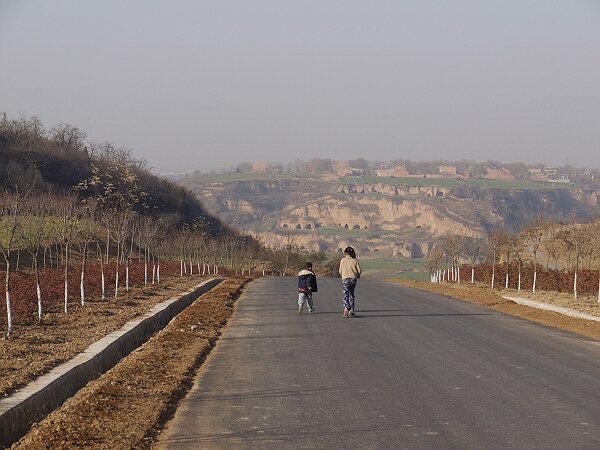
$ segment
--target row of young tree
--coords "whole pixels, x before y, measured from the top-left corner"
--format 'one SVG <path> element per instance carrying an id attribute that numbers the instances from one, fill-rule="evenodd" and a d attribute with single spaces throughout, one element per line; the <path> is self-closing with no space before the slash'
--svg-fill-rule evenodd
<path id="1" fill-rule="evenodd" d="M 0 114 L 0 252 L 3 257 L 0 263 L 0 272 L 4 272 L 6 300 L 0 307 L 0 324 L 6 319 L 7 336 L 13 332 L 13 311 L 20 315 L 34 303 L 29 290 L 19 290 L 23 277 L 35 285 L 37 304 L 35 310 L 37 320 L 42 321 L 47 305 L 55 308 L 56 296 L 62 297 L 64 313 L 75 300 L 84 305 L 92 292 L 100 299 L 119 298 L 123 290 L 129 290 L 133 282 L 146 284 L 157 283 L 169 272 L 181 275 L 209 274 L 248 270 L 262 248 L 257 241 L 228 227 L 209 213 L 191 192 L 153 175 L 142 161 L 136 160 L 129 149 L 121 148 L 109 142 L 99 143 L 88 140 L 85 132 L 70 124 L 59 124 L 47 130 L 37 117 L 10 118 L 7 114 Z M 63 279 L 62 293 L 48 285 L 48 280 Z M 27 308 L 23 308 L 24 297 L 28 297 Z M 80 280 L 73 279 L 77 272 Z"/>
<path id="2" fill-rule="evenodd" d="M 99 266 L 101 291 L 99 297 L 103 300 L 119 297 L 121 290 L 129 291 L 132 286 L 129 267 L 136 261 L 143 266 L 143 285 L 161 283 L 161 261 L 178 261 L 181 276 L 214 274 L 224 269 L 247 271 L 253 266 L 260 251 L 260 245 L 252 238 L 225 228 L 217 235 L 211 234 L 201 218 L 180 227 L 167 219 L 136 211 L 135 207 L 145 196 L 136 186 L 136 175 L 124 169 L 125 189 L 118 189 L 119 183 L 105 179 L 105 174 L 97 173 L 79 185 L 74 191 L 61 194 L 36 192 L 33 185 L 14 179 L 10 184 L 10 188 L 0 191 L 0 249 L 3 259 L 5 290 L 6 333 L 9 338 L 14 329 L 13 304 L 22 300 L 13 297 L 11 278 L 14 272 L 27 265 L 33 275 L 37 300 L 36 320 L 42 321 L 45 313 L 44 285 L 39 273 L 44 270 L 61 270 L 64 282 L 63 312 L 67 314 L 73 295 L 68 289 L 72 271 L 79 270 L 79 303 L 85 307 L 87 296 L 86 286 L 90 263 Z M 91 188 L 95 190 L 95 195 L 89 197 L 82 194 Z"/>
<path id="3" fill-rule="evenodd" d="M 585 292 L 589 293 L 592 278 L 600 301 L 600 221 L 566 224 L 539 219 L 519 232 L 492 230 L 484 239 L 457 234 L 448 234 L 443 242 L 432 249 L 427 258 L 427 266 L 430 272 L 432 282 L 459 282 L 466 280 L 489 283 L 491 288 L 498 287 L 508 288 L 513 287 L 519 291 L 526 288 L 535 293 L 540 287 L 540 276 L 544 274 L 544 281 L 554 289 L 572 292 L 576 300 L 582 291 L 582 275 L 585 275 Z M 552 283 L 547 283 L 549 272 L 556 280 Z"/>

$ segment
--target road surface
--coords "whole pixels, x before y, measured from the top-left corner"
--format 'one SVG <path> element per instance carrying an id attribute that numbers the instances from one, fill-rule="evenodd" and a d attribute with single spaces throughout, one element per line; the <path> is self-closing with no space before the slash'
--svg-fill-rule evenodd
<path id="1" fill-rule="evenodd" d="M 294 278 L 263 278 L 251 283 L 239 301 L 229 326 L 157 446 L 166 449 L 234 448 L 429 449 L 600 449 L 600 343 L 457 300 L 388 283 L 360 280 L 357 289 L 357 319 L 341 318 L 340 280 L 319 279 L 319 293 L 314 294 L 316 313 L 297 315 Z"/>

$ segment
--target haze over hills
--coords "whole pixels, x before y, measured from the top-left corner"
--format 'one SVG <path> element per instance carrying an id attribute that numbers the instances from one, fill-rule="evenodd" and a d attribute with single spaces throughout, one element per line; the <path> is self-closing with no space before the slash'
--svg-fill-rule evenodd
<path id="1" fill-rule="evenodd" d="M 297 161 L 295 167 L 270 167 L 262 162 L 241 164 L 236 172 L 217 174 L 190 174 L 179 181 L 197 194 L 203 203 L 226 222 L 257 234 L 266 243 L 275 247 L 293 247 L 335 252 L 348 245 L 356 246 L 362 254 L 371 256 L 419 258 L 424 256 L 450 232 L 482 237 L 492 229 L 518 229 L 541 217 L 564 221 L 586 220 L 598 213 L 600 188 L 597 171 L 567 167 L 557 168 L 519 164 L 508 165 L 440 162 L 416 163 L 408 161 L 375 164 L 362 159 L 346 162 L 325 160 Z"/>

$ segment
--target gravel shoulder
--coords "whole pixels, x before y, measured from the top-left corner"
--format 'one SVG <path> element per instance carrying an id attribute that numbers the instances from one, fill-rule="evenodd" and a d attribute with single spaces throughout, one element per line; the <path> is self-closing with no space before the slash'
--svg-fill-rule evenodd
<path id="1" fill-rule="evenodd" d="M 595 297 L 581 297 L 577 300 L 571 295 L 554 292 L 539 292 L 535 294 L 522 291 L 498 289 L 490 289 L 487 285 L 464 283 L 459 284 L 451 283 L 431 283 L 400 279 L 389 280 L 409 287 L 437 293 L 461 300 L 486 306 L 504 313 L 534 321 L 549 326 L 600 340 L 600 323 L 588 320 L 576 318 L 554 312 L 542 310 L 517 304 L 501 296 L 523 297 L 571 309 L 596 316 L 600 316 L 600 308 Z"/>
<path id="2" fill-rule="evenodd" d="M 12 447 L 19 448 L 51 449 L 56 448 L 93 448 L 97 449 L 130 448 L 148 448 L 155 439 L 165 422 L 173 415 L 178 402 L 192 385 L 195 373 L 211 349 L 232 312 L 234 303 L 249 278 L 236 277 L 227 279 L 197 300 L 176 317 L 167 327 L 101 377 L 91 382 L 40 423 L 33 425 L 31 432 Z"/>

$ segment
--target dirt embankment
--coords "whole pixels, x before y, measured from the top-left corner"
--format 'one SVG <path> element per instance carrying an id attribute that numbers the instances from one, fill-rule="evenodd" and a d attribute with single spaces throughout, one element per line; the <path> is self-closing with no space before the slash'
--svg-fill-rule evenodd
<path id="1" fill-rule="evenodd" d="M 409 287 L 439 293 L 450 297 L 486 306 L 498 311 L 530 320 L 549 326 L 572 332 L 600 340 L 600 322 L 591 321 L 572 317 L 557 313 L 517 304 L 502 297 L 502 295 L 527 297 L 544 302 L 573 309 L 595 315 L 600 315 L 598 311 L 600 308 L 591 297 L 574 300 L 565 294 L 548 292 L 532 295 L 523 293 L 519 294 L 515 291 L 509 291 L 494 289 L 478 284 L 463 283 L 459 284 L 451 283 L 430 283 L 396 279 L 394 281 Z"/>
<path id="2" fill-rule="evenodd" d="M 148 448 L 155 439 L 165 422 L 173 415 L 178 402 L 192 385 L 195 372 L 212 348 L 223 326 L 231 314 L 234 302 L 249 279 L 239 277 L 227 279 L 195 302 L 181 313 L 163 330 L 105 374 L 89 384 L 60 408 L 32 428 L 29 434 L 12 447 L 22 449 L 89 448 L 100 449 Z"/>

